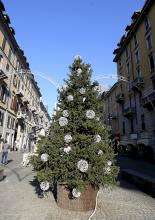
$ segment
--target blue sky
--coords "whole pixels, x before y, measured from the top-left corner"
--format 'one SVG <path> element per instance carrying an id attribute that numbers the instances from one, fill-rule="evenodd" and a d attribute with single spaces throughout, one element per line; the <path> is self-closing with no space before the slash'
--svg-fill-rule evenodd
<path id="1" fill-rule="evenodd" d="M 13 1 L 7 0 L 3 0 L 7 13 L 11 20 L 11 25 L 14 27 L 16 35 L 15 36 L 20 46 L 24 51 L 27 58 L 30 64 L 31 70 L 35 74 L 43 96 L 43 100 L 50 113 L 57 99 L 57 89 L 53 84 L 36 74 L 46 76 L 60 85 L 63 85 L 63 79 L 67 77 L 68 67 L 72 62 L 75 55 L 80 54 L 84 60 L 92 65 L 93 71 L 93 78 L 97 75 L 116 75 L 116 65 L 113 61 L 113 51 L 124 32 L 126 25 L 131 22 L 131 16 L 134 11 L 141 9 L 144 3 L 144 0 L 83 0 L 43 0 L 19 0 Z M 108 79 L 100 80 L 101 85 L 112 85 L 116 79 Z"/>

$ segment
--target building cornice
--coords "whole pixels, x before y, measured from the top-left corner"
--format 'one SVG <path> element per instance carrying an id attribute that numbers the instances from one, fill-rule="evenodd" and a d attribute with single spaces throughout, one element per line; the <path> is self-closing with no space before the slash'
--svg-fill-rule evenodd
<path id="1" fill-rule="evenodd" d="M 141 11 L 142 12 L 134 12 L 133 16 L 132 14 L 132 19 L 135 19 L 132 24 L 128 25 L 126 28 L 127 31 L 128 29 L 127 36 L 123 35 L 123 40 L 121 37 L 121 40 L 119 44 L 118 45 L 119 47 L 118 48 L 114 50 L 113 54 L 116 54 L 113 61 L 116 62 L 120 59 L 119 58 L 122 54 L 126 46 L 129 42 L 135 33 L 140 24 L 141 24 L 147 13 L 155 2 L 154 0 L 147 0 L 144 5 Z"/>

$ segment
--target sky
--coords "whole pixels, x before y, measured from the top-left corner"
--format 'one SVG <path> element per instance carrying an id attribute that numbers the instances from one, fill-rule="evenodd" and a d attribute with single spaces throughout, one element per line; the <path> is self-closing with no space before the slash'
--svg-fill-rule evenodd
<path id="1" fill-rule="evenodd" d="M 40 88 L 42 95 L 43 102 L 48 108 L 50 114 L 57 100 L 57 87 L 63 85 L 63 79 L 68 78 L 67 74 L 69 73 L 68 66 L 72 64 L 73 60 L 76 55 L 81 55 L 84 61 L 92 65 L 93 73 L 92 77 L 94 81 L 97 78 L 101 85 L 106 88 L 113 85 L 116 80 L 115 77 L 117 72 L 116 65 L 113 61 L 114 56 L 113 52 L 122 35 L 125 33 L 125 28 L 131 21 L 131 17 L 134 11 L 141 9 L 144 4 L 145 0 L 77 0 L 18 0 L 14 1 L 8 0 L 2 0 L 5 6 L 6 12 L 9 16 L 11 21 L 11 25 L 15 30 L 15 36 L 19 46 L 23 49 L 31 68 Z"/>

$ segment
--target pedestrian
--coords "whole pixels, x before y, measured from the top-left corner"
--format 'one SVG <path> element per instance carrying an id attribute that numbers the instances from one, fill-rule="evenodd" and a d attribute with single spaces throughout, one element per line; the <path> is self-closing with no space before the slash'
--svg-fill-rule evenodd
<path id="1" fill-rule="evenodd" d="M 5 141 L 2 145 L 2 154 L 1 163 L 3 164 L 7 164 L 7 160 L 9 148 L 9 143 L 8 145 L 7 140 L 5 140 Z"/>

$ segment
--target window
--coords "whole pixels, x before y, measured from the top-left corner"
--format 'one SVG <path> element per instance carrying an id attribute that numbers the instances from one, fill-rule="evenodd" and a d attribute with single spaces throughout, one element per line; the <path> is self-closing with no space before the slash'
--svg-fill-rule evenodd
<path id="1" fill-rule="evenodd" d="M 149 34 L 146 38 L 147 48 L 150 49 L 152 48 L 152 41 L 151 34 Z"/>
<path id="2" fill-rule="evenodd" d="M 0 126 L 3 126 L 4 114 L 4 112 L 0 111 Z"/>
<path id="3" fill-rule="evenodd" d="M 129 56 L 129 52 L 127 46 L 125 51 L 126 53 L 126 58 L 130 57 Z"/>
<path id="4" fill-rule="evenodd" d="M 12 117 L 8 116 L 7 127 L 8 128 L 10 129 L 11 127 L 11 118 Z"/>
<path id="5" fill-rule="evenodd" d="M 11 105 L 11 109 L 15 111 L 17 111 L 18 108 L 17 103 L 17 99 L 15 95 L 13 95 L 12 98 Z"/>
<path id="6" fill-rule="evenodd" d="M 5 86 L 3 85 L 1 85 L 0 88 L 0 99 L 4 104 L 6 102 L 7 94 L 7 90 Z"/>
<path id="7" fill-rule="evenodd" d="M 145 118 L 143 113 L 141 116 L 141 126 L 142 130 L 145 130 L 145 126 L 146 128 L 145 123 Z"/>
<path id="8" fill-rule="evenodd" d="M 151 72 L 155 70 L 155 65 L 154 56 L 152 52 L 149 56 L 149 60 L 150 68 Z"/>
<path id="9" fill-rule="evenodd" d="M 128 62 L 126 66 L 127 71 L 127 75 L 130 75 L 130 67 Z"/>
<path id="10" fill-rule="evenodd" d="M 6 69 L 8 71 L 9 71 L 9 67 L 10 68 L 8 63 L 7 62 Z"/>
<path id="11" fill-rule="evenodd" d="M 144 21 L 146 33 L 149 29 L 150 27 L 150 22 L 148 17 L 146 17 Z"/>
<path id="12" fill-rule="evenodd" d="M 122 128 L 123 135 L 125 135 L 125 122 L 123 121 L 122 126 L 123 130 Z"/>
<path id="13" fill-rule="evenodd" d="M 137 35 L 134 35 L 134 46 L 137 47 L 138 46 Z"/>
<path id="14" fill-rule="evenodd" d="M 120 71 L 122 67 L 121 60 L 119 60 L 118 65 L 118 67 L 119 71 Z"/>
<path id="15" fill-rule="evenodd" d="M 135 53 L 136 64 L 139 64 L 139 52 L 138 49 Z"/>
<path id="16" fill-rule="evenodd" d="M 15 119 L 9 116 L 8 117 L 7 128 L 10 129 L 14 129 L 15 127 Z"/>
<path id="17" fill-rule="evenodd" d="M 131 126 L 131 133 L 135 132 L 134 131 L 133 119 L 130 120 Z"/>
<path id="18" fill-rule="evenodd" d="M 16 88 L 17 86 L 17 76 L 15 74 L 13 80 L 13 84 Z"/>
<path id="19" fill-rule="evenodd" d="M 6 38 L 4 36 L 2 44 L 2 50 L 4 51 L 6 43 Z"/>

